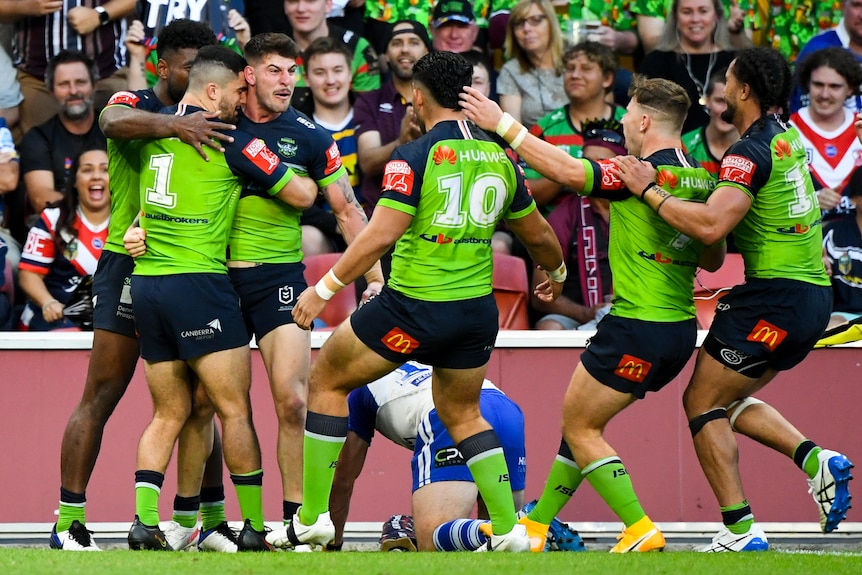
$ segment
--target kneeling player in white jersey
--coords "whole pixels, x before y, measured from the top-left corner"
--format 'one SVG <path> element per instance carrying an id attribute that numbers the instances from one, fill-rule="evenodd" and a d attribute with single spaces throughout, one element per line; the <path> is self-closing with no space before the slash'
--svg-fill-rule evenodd
<path id="1" fill-rule="evenodd" d="M 354 483 L 361 471 L 375 430 L 397 444 L 413 450 L 412 467 L 413 486 L 412 507 L 415 529 L 415 542 L 420 550 L 475 550 L 486 545 L 488 521 L 467 519 L 477 501 L 478 491 L 466 463 L 437 415 L 432 398 L 431 367 L 417 362 L 409 362 L 384 377 L 355 390 L 348 396 L 349 412 L 347 439 L 338 461 L 330 501 L 330 509 L 336 529 L 335 541 L 330 547 L 340 548 Z M 490 381 L 486 379 L 483 384 L 480 399 L 481 414 L 491 422 L 500 437 L 508 468 L 516 508 L 523 506 L 526 465 L 523 415 L 519 407 Z M 415 549 L 408 517 L 384 526 L 381 549 Z M 570 548 L 584 548 L 580 536 L 560 524 Z M 479 517 L 488 517 L 479 498 Z"/>

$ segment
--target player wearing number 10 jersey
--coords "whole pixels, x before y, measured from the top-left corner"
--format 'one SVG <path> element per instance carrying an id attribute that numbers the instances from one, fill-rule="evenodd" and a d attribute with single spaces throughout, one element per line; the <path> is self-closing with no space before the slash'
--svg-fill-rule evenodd
<path id="1" fill-rule="evenodd" d="M 489 540 L 489 549 L 523 551 L 530 549 L 526 531 L 516 523 L 509 474 L 499 438 L 479 410 L 479 395 L 498 330 L 498 313 L 492 291 L 492 234 L 497 223 L 504 218 L 538 263 L 554 279 L 537 287 L 538 296 L 551 302 L 560 293 L 565 276 L 559 242 L 529 194 L 520 171 L 499 146 L 463 118 L 458 98 L 461 86 L 471 83 L 472 66 L 458 54 L 442 51 L 424 55 L 413 67 L 413 107 L 426 135 L 395 150 L 384 171 L 382 195 L 369 224 L 319 284 L 302 293 L 293 311 L 298 324 L 307 327 L 340 285 L 351 282 L 396 242 L 390 281 L 381 293 L 339 326 L 324 345 L 311 367 L 305 441 L 303 503 L 287 534 L 292 543 L 328 543 L 335 536 L 328 508 L 335 463 L 347 434 L 347 392 L 391 372 L 409 359 L 433 365 L 432 389 L 438 414 L 470 470 L 491 518 L 493 533 Z"/>

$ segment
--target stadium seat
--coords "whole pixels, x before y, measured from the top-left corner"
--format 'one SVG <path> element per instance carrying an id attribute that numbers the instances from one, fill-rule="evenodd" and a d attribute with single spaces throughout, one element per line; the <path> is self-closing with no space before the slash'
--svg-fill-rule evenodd
<path id="1" fill-rule="evenodd" d="M 698 329 L 708 330 L 714 318 L 717 302 L 733 287 L 745 281 L 744 270 L 744 264 L 741 254 L 735 253 L 727 253 L 723 264 L 716 272 L 709 272 L 700 268 L 694 279 L 694 292 Z"/>
<path id="2" fill-rule="evenodd" d="M 528 314 L 530 287 L 524 260 L 516 256 L 494 253 L 493 258 L 493 291 L 499 311 L 499 328 L 507 330 L 521 329 L 525 330 L 530 329 Z"/>
<path id="3" fill-rule="evenodd" d="M 358 308 L 354 284 L 350 285 L 336 293 L 329 301 L 319 317 L 321 321 L 325 322 L 327 327 L 319 329 L 326 331 L 331 331 Z M 309 286 L 316 284 L 329 270 L 340 257 L 342 253 L 330 253 L 305 257 L 303 261 L 306 267 L 304 275 Z"/>

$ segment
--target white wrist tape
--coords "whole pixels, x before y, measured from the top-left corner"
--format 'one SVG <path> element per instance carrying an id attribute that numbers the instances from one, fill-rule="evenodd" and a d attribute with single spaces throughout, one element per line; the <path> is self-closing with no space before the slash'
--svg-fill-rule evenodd
<path id="1" fill-rule="evenodd" d="M 504 113 L 500 119 L 496 128 L 496 133 L 501 137 L 505 137 L 505 135 L 513 124 L 514 124 L 515 120 L 509 113 Z"/>

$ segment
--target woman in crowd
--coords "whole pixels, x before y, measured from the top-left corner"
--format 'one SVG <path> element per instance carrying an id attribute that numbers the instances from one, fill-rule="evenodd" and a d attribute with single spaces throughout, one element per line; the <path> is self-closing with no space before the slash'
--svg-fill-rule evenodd
<path id="1" fill-rule="evenodd" d="M 568 102 L 563 86 L 561 57 L 563 48 L 561 31 L 553 6 L 548 0 L 521 0 L 512 9 L 508 20 L 505 44 L 506 62 L 501 68 L 497 82 L 497 90 L 501 107 L 528 128 L 546 114 L 564 105 Z"/>
<path id="2" fill-rule="evenodd" d="M 683 129 L 684 134 L 709 123 L 709 114 L 706 107 L 707 101 L 706 86 L 714 71 L 729 66 L 735 54 L 731 45 L 730 35 L 721 0 L 674 0 L 668 13 L 665 27 L 656 50 L 649 53 L 642 62 L 639 72 L 650 78 L 664 78 L 675 82 L 685 88 L 692 102 Z"/>
<path id="3" fill-rule="evenodd" d="M 19 283 L 28 300 L 21 317 L 19 330 L 44 331 L 74 326 L 64 316 L 64 306 L 85 276 L 94 274 L 106 238 L 110 212 L 110 199 L 107 152 L 102 149 L 89 149 L 83 151 L 71 168 L 75 176 L 62 200 L 57 205 L 46 208 L 37 222 L 30 230 L 19 264 Z"/>

